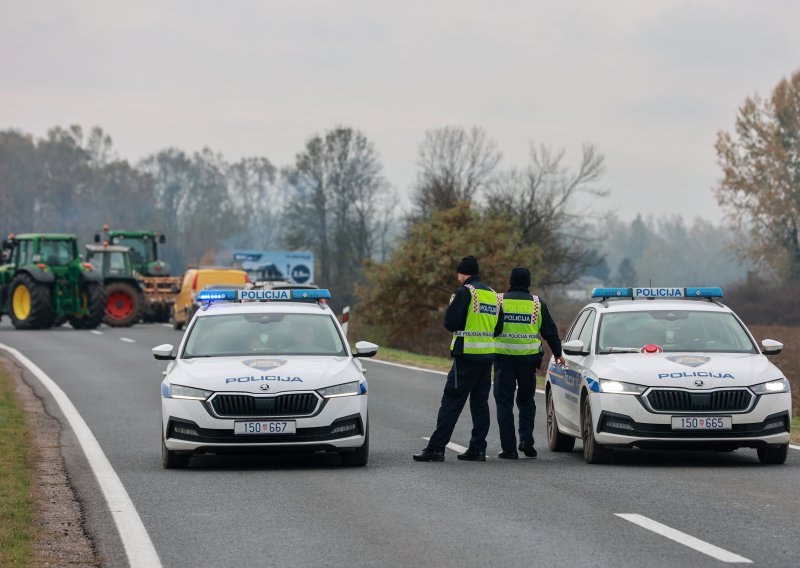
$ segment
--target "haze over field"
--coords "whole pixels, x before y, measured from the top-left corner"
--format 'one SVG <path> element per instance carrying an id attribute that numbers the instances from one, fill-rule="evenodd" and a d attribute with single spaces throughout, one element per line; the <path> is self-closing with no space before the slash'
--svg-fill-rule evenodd
<path id="1" fill-rule="evenodd" d="M 709 190 L 720 176 L 713 147 L 717 130 L 730 129 L 743 98 L 756 92 L 766 96 L 774 84 L 798 66 L 800 3 L 792 2 L 695 1 L 691 2 L 521 2 L 497 4 L 470 2 L 406 2 L 389 4 L 369 2 L 276 2 L 140 1 L 133 3 L 0 0 L 0 129 L 17 128 L 41 137 L 52 125 L 98 125 L 111 134 L 120 155 L 133 161 L 170 145 L 191 151 L 208 146 L 232 159 L 261 154 L 277 165 L 289 164 L 311 134 L 341 123 L 364 130 L 380 152 L 388 181 L 404 195 L 415 179 L 417 145 L 427 130 L 446 125 L 481 125 L 499 144 L 506 165 L 526 163 L 529 140 L 569 149 L 568 159 L 579 160 L 581 142 L 593 142 L 606 157 L 607 173 L 600 182 L 613 193 L 603 206 L 630 220 L 638 213 L 675 213 L 719 221 L 721 214 Z"/>

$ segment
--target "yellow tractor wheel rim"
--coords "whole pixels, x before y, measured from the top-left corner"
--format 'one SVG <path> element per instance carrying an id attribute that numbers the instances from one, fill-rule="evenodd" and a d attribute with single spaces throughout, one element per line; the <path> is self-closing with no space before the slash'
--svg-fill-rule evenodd
<path id="1" fill-rule="evenodd" d="M 15 288 L 12 299 L 12 305 L 16 319 L 23 320 L 27 319 L 31 311 L 31 293 L 25 285 L 20 285 Z"/>

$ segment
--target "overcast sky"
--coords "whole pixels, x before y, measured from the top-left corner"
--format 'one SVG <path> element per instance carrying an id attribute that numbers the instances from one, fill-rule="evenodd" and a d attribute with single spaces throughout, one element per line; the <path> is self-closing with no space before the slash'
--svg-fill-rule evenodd
<path id="1" fill-rule="evenodd" d="M 415 178 L 417 146 L 426 130 L 445 125 L 483 125 L 504 152 L 504 165 L 525 165 L 530 141 L 568 149 L 567 158 L 576 163 L 582 142 L 594 142 L 607 158 L 607 173 L 601 184 L 612 193 L 601 205 L 628 220 L 636 214 L 678 213 L 718 220 L 722 217 L 710 191 L 720 175 L 713 146 L 718 129 L 731 129 L 737 108 L 749 94 L 767 95 L 778 81 L 800 67 L 800 1 L 619 1 L 485 2 L 283 1 L 53 0 L 0 0 L 0 129 L 15 128 L 41 136 L 52 125 L 100 126 L 112 136 L 119 155 L 132 160 L 171 145 L 191 152 L 207 145 L 232 160 L 251 155 L 265 156 L 278 166 L 289 164 L 310 135 L 341 123 L 362 129 L 375 144 L 382 157 L 388 179 L 400 192 L 407 193 Z"/>

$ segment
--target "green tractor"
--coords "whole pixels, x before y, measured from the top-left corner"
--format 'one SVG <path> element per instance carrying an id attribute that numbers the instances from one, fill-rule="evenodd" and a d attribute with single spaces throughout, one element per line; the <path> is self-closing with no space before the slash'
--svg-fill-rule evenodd
<path id="1" fill-rule="evenodd" d="M 105 224 L 104 229 L 106 236 L 105 241 L 112 245 L 129 247 L 132 268 L 143 289 L 145 304 L 142 311 L 142 320 L 148 322 L 169 322 L 175 298 L 174 289 L 180 286 L 180 277 L 170 277 L 170 269 L 168 264 L 159 258 L 157 245 L 165 243 L 165 235 L 152 231 L 112 230 Z M 95 243 L 100 243 L 102 238 L 99 234 L 95 234 Z"/>
<path id="2" fill-rule="evenodd" d="M 0 314 L 8 314 L 16 329 L 43 329 L 69 321 L 74 329 L 94 329 L 101 323 L 106 307 L 106 295 L 102 282 L 102 276 L 80 258 L 76 236 L 67 234 L 38 234 L 27 234 L 11 235 L 2 243 L 3 263 L 0 267 Z"/>
<path id="3" fill-rule="evenodd" d="M 130 248 L 105 244 L 103 245 L 86 245 L 87 253 L 87 261 L 91 263 L 94 268 L 102 274 L 107 297 L 107 303 L 103 322 L 112 327 L 128 327 L 139 321 L 145 302 L 143 290 L 139 282 L 134 275 L 130 255 Z"/>

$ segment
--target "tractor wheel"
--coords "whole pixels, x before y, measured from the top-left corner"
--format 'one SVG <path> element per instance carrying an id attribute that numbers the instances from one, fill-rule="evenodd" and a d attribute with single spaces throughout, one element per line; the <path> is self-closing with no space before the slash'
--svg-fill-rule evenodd
<path id="1" fill-rule="evenodd" d="M 61 326 L 69 320 L 68 316 L 62 315 L 61 316 L 57 316 L 53 321 L 52 326 L 55 327 L 59 327 Z"/>
<path id="2" fill-rule="evenodd" d="M 70 325 L 76 329 L 94 329 L 98 327 L 102 321 L 105 313 L 107 302 L 106 294 L 102 285 L 94 282 L 91 282 L 85 285 L 81 293 L 82 304 L 89 313 L 82 315 L 74 314 L 69 319 Z"/>
<path id="3" fill-rule="evenodd" d="M 103 321 L 108 325 L 114 327 L 129 327 L 138 321 L 141 315 L 142 305 L 142 297 L 138 290 L 133 286 L 126 282 L 114 282 L 106 286 L 107 302 Z"/>
<path id="4" fill-rule="evenodd" d="M 46 285 L 38 283 L 25 273 L 21 273 L 13 279 L 10 288 L 9 311 L 12 323 L 16 329 L 38 329 L 49 328 L 52 324 L 54 319 L 51 298 L 51 289 Z"/>

